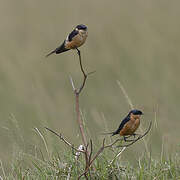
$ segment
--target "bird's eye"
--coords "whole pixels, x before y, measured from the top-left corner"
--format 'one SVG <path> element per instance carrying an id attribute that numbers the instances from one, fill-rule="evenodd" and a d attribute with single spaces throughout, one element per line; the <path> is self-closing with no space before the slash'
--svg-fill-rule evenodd
<path id="1" fill-rule="evenodd" d="M 78 28 L 75 28 L 76 31 L 78 31 Z"/>

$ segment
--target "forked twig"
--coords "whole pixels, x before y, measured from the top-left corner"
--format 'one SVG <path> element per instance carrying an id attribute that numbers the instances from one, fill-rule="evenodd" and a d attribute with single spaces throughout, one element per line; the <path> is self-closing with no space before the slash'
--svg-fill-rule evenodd
<path id="1" fill-rule="evenodd" d="M 79 98 L 79 96 L 83 89 L 86 83 L 86 82 L 88 75 L 89 75 L 95 72 L 95 71 L 87 73 L 86 74 L 82 64 L 81 53 L 79 49 L 77 48 L 76 48 L 79 58 L 79 62 L 81 71 L 83 75 L 83 81 L 79 89 L 77 87 L 76 89 L 72 78 L 71 76 L 70 78 L 71 84 L 75 95 L 76 109 L 77 119 L 81 135 L 84 147 L 86 147 L 87 143 L 87 139 L 86 138 L 84 129 L 83 124 L 80 113 Z"/>

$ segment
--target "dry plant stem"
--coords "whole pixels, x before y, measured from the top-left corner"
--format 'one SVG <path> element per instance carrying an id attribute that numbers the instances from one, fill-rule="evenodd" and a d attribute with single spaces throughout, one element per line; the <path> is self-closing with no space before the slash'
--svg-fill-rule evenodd
<path id="1" fill-rule="evenodd" d="M 84 147 L 88 146 L 87 145 L 87 140 L 86 138 L 84 129 L 83 124 L 81 117 L 80 111 L 79 98 L 80 94 L 82 91 L 85 85 L 88 75 L 89 75 L 95 72 L 95 71 L 89 73 L 85 73 L 85 71 L 82 64 L 81 53 L 79 49 L 77 48 L 76 48 L 79 58 L 79 62 L 81 71 L 83 74 L 83 80 L 82 84 L 79 89 L 77 88 L 75 88 L 74 83 L 71 77 L 70 79 L 72 86 L 75 96 L 76 107 L 77 121 L 78 122 L 81 135 Z M 87 151 L 88 153 L 88 150 Z M 89 153 L 88 154 L 89 156 Z"/>
<path id="2" fill-rule="evenodd" d="M 76 108 L 77 118 L 77 119 L 79 126 L 82 139 L 84 147 L 85 146 L 87 145 L 87 141 L 84 130 L 83 124 L 80 113 L 79 98 L 79 94 L 75 93 Z"/>
<path id="3" fill-rule="evenodd" d="M 128 147 L 123 147 L 119 153 L 118 151 L 118 153 L 111 161 L 109 165 L 110 166 L 115 160 L 116 159 L 123 153 L 121 152 L 125 152 L 123 151 Z"/>
<path id="4" fill-rule="evenodd" d="M 80 94 L 85 85 L 87 77 L 88 76 L 85 72 L 82 65 L 81 54 L 80 50 L 78 48 L 77 50 L 79 58 L 80 67 L 81 71 L 82 72 L 84 77 L 83 82 L 80 88 L 78 88 L 80 89 L 75 92 L 78 94 Z"/>
<path id="5" fill-rule="evenodd" d="M 49 153 L 47 144 L 45 139 L 42 134 L 39 130 L 38 128 L 34 128 L 34 129 L 39 135 L 43 141 L 46 151 L 48 155 L 48 158 L 50 158 L 50 153 Z"/>
<path id="6" fill-rule="evenodd" d="M 49 128 L 45 127 L 45 129 L 46 129 L 54 134 L 60 138 L 60 140 L 61 140 L 67 145 L 73 149 L 78 152 L 85 153 L 85 151 L 84 150 L 80 150 L 76 148 L 63 137 L 61 133 L 59 135 L 58 133 L 54 131 Z"/>
<path id="7" fill-rule="evenodd" d="M 90 141 L 90 149 L 89 160 L 89 164 L 90 162 L 93 150 L 93 144 L 91 138 Z"/>
<path id="8" fill-rule="evenodd" d="M 76 107 L 77 121 L 79 125 L 81 135 L 83 143 L 86 148 L 87 144 L 87 140 L 85 134 L 84 127 L 83 129 L 83 124 L 80 113 L 79 98 L 79 96 L 85 85 L 87 77 L 87 75 L 84 70 L 82 65 L 81 54 L 79 49 L 77 49 L 78 54 L 79 58 L 80 68 L 82 72 L 84 77 L 83 82 L 79 89 L 76 89 L 73 82 L 72 77 L 71 79 L 71 83 L 74 91 L 75 97 Z"/>

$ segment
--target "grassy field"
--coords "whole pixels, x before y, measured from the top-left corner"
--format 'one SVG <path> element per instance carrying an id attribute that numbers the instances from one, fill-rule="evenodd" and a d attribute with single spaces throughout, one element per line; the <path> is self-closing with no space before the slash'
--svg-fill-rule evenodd
<path id="1" fill-rule="evenodd" d="M 93 139 L 97 147 L 102 141 L 101 133 L 116 129 L 122 119 L 131 109 L 117 82 L 121 82 L 135 107 L 142 110 L 144 114 L 141 125 L 142 130 L 146 129 L 149 122 L 153 120 L 153 126 L 151 132 L 145 139 L 147 147 L 142 140 L 126 150 L 121 157 L 120 166 L 125 166 L 125 174 L 129 173 L 136 178 L 146 177 L 145 173 L 149 173 L 158 179 L 158 172 L 162 172 L 169 167 L 168 174 L 164 179 L 176 178 L 180 174 L 176 171 L 179 163 L 178 157 L 180 144 L 179 138 L 180 134 L 179 112 L 180 100 L 179 90 L 180 86 L 179 80 L 180 54 L 179 48 L 180 42 L 180 22 L 178 18 L 180 14 L 179 8 L 180 2 L 176 0 L 172 1 L 164 0 L 157 1 L 153 0 L 149 1 L 136 0 L 130 1 L 88 1 L 78 0 L 74 2 L 63 0 L 46 1 L 40 0 L 22 1 L 0 1 L 0 19 L 1 23 L 0 34 L 1 61 L 0 70 L 0 105 L 1 109 L 0 122 L 0 155 L 1 165 L 0 174 L 8 174 L 12 172 L 12 167 L 21 161 L 22 172 L 30 168 L 31 174 L 39 173 L 37 162 L 31 163 L 34 157 L 42 160 L 43 168 L 48 168 L 48 156 L 42 140 L 33 128 L 38 127 L 46 139 L 51 159 L 61 152 L 62 157 L 67 156 L 65 152 L 66 148 L 57 138 L 45 131 L 43 127 L 46 126 L 64 134 L 69 140 L 78 146 L 81 142 L 79 131 L 76 120 L 74 97 L 69 79 L 70 74 L 73 78 L 77 86 L 82 82 L 82 75 L 79 68 L 78 57 L 75 51 L 67 52 L 58 56 L 51 56 L 47 60 L 44 56 L 61 43 L 70 31 L 78 24 L 83 23 L 88 26 L 89 35 L 86 44 L 81 49 L 84 67 L 88 71 L 96 70 L 95 74 L 91 75 L 80 98 L 80 104 L 88 136 Z M 107 159 L 100 159 L 100 165 L 112 158 L 111 151 L 107 151 Z M 150 151 L 153 162 L 150 166 L 145 163 L 150 162 L 146 156 Z M 22 154 L 33 157 L 28 161 Z M 122 176 L 121 170 L 118 170 L 118 177 Z M 73 161 L 71 157 L 66 163 Z M 149 171 L 143 171 L 144 166 Z M 163 167 L 156 170 L 156 166 Z M 54 169 L 50 172 L 54 174 Z M 43 161 L 40 151 L 43 155 Z"/>
<path id="2" fill-rule="evenodd" d="M 136 165 L 132 166 L 132 164 L 125 162 L 120 161 L 120 159 L 117 159 L 111 164 L 109 156 L 110 152 L 112 155 L 112 151 L 109 152 L 105 152 L 100 158 L 95 161 L 94 166 L 97 170 L 91 172 L 91 176 L 87 176 L 91 179 L 96 180 L 102 179 L 103 180 L 115 180 L 119 179 L 128 180 L 130 179 L 135 180 L 178 180 L 180 177 L 180 170 L 179 166 L 180 162 L 179 155 L 175 153 L 173 157 L 169 157 L 166 159 L 162 159 L 158 161 L 154 159 L 145 157 L 146 155 L 137 160 Z M 17 179 L 34 180 L 38 179 L 43 180 L 60 180 L 77 179 L 79 175 L 83 172 L 83 163 L 81 158 L 76 162 L 73 155 L 72 157 L 72 152 L 61 152 L 63 156 L 56 154 L 56 156 L 50 156 L 53 158 L 50 160 L 43 160 L 36 157 L 25 154 L 18 154 L 22 157 L 17 158 L 15 163 L 13 163 L 10 175 L 5 174 L 0 177 L 7 177 L 4 179 L 11 180 Z M 117 152 L 113 152 L 114 155 Z M 29 168 L 25 168 L 25 164 L 27 167 Z"/>

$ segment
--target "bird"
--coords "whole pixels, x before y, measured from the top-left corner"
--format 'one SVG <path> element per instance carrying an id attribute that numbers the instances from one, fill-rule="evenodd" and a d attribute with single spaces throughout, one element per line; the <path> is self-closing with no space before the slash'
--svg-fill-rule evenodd
<path id="1" fill-rule="evenodd" d="M 82 46 L 85 42 L 87 38 L 88 34 L 87 27 L 86 25 L 80 24 L 81 25 L 77 25 L 73 30 L 67 37 L 61 45 L 54 50 L 52 51 L 48 54 L 45 56 L 47 57 L 55 53 L 55 54 L 59 54 L 70 50 L 73 49 L 77 49 L 79 53 L 78 47 Z"/>
<path id="2" fill-rule="evenodd" d="M 133 134 L 134 138 L 136 134 L 137 135 L 136 133 L 135 135 L 135 132 L 138 128 L 140 124 L 140 118 L 142 114 L 143 116 L 143 112 L 142 111 L 137 109 L 132 109 L 134 110 L 131 110 L 128 114 L 121 122 L 117 130 L 113 132 L 109 133 L 105 133 L 107 134 L 111 134 L 112 136 L 117 135 L 123 136 L 125 141 L 127 140 L 127 136 L 132 136 Z"/>

